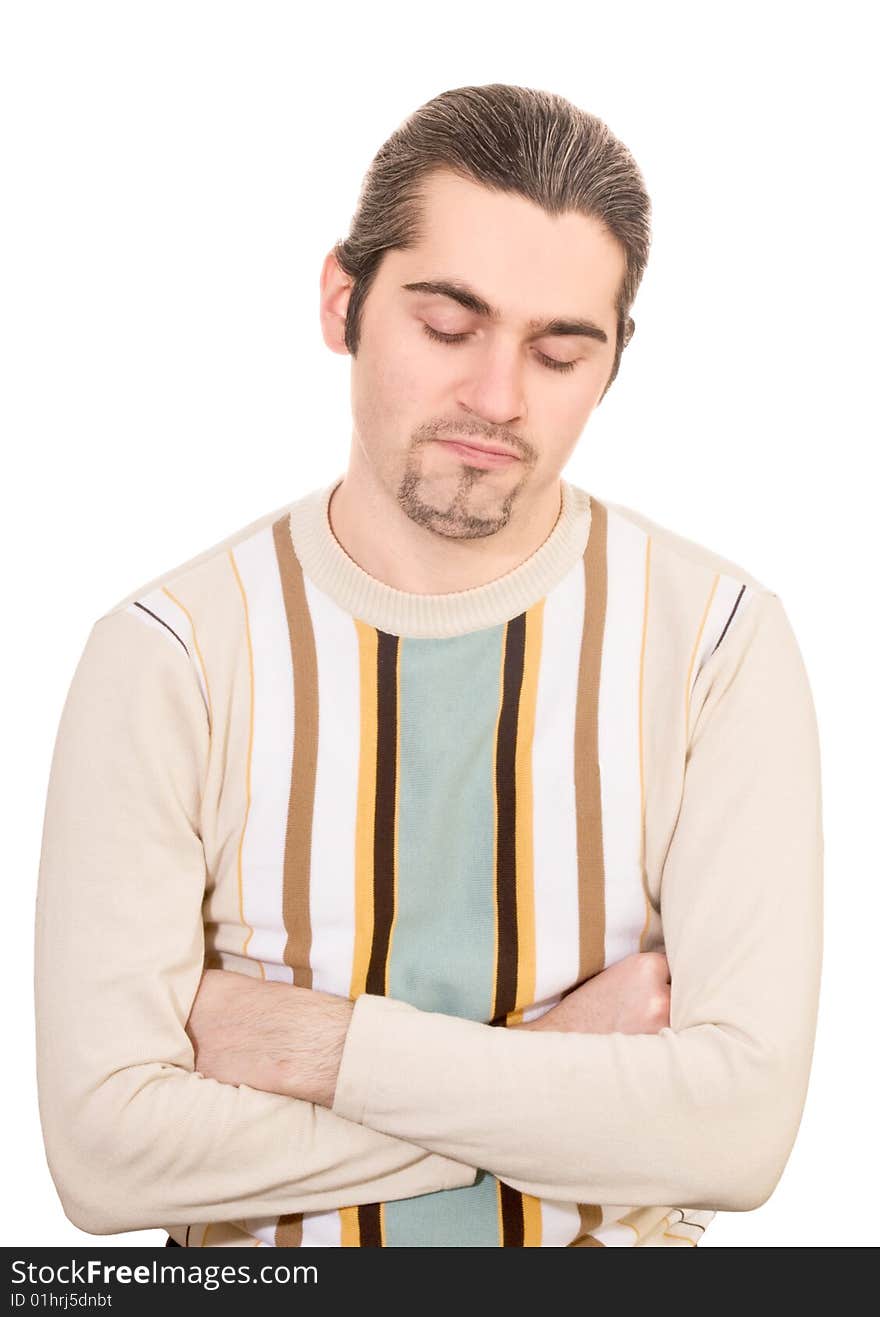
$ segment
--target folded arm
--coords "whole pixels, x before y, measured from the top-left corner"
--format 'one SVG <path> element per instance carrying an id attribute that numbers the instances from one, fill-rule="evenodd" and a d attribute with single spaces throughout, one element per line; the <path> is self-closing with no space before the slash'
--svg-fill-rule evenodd
<path id="1" fill-rule="evenodd" d="M 671 977 L 670 1026 L 653 1035 L 555 1033 L 504 1029 L 418 1009 L 402 1001 L 364 993 L 354 1004 L 333 1092 L 318 1095 L 337 1115 L 485 1169 L 523 1192 L 556 1200 L 643 1205 L 663 1203 L 714 1210 L 751 1210 L 766 1201 L 778 1182 L 799 1128 L 811 1064 L 821 972 L 823 851 L 819 747 L 814 705 L 799 648 L 778 595 L 764 594 L 707 663 L 698 680 L 680 813 L 662 874 L 661 900 L 665 947 Z"/>
<path id="2" fill-rule="evenodd" d="M 77 1226 L 96 1235 L 167 1225 L 268 1216 L 400 1198 L 473 1183 L 476 1169 L 355 1123 L 313 1102 L 212 1079 L 195 1072 L 193 1048 L 185 1028 L 203 971 L 205 860 L 199 829 L 200 802 L 209 745 L 206 711 L 187 655 L 176 641 L 121 610 L 99 620 L 90 633 L 64 705 L 51 766 L 43 830 L 35 928 L 35 990 L 39 1103 L 48 1163 L 66 1214 Z"/>

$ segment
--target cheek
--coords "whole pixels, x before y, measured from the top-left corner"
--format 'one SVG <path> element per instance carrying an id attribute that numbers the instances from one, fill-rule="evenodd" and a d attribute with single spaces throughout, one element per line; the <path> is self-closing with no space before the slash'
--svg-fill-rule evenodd
<path id="1" fill-rule="evenodd" d="M 410 340 L 395 341 L 388 335 L 353 365 L 352 402 L 354 414 L 364 435 L 373 435 L 383 446 L 389 442 L 391 435 L 404 436 L 442 410 L 447 400 L 449 377 L 448 372 L 444 375 L 440 366 Z"/>
<path id="2" fill-rule="evenodd" d="M 381 374 L 381 386 L 384 396 L 405 408 L 411 403 L 418 408 L 444 397 L 456 379 L 456 369 L 452 352 L 432 351 L 430 342 L 423 344 L 407 335 L 396 345 L 387 345 L 378 364 Z"/>
<path id="3" fill-rule="evenodd" d="M 611 357 L 607 360 L 598 358 L 583 363 L 583 373 L 578 391 L 577 406 L 580 412 L 588 414 L 592 411 L 601 396 L 611 369 Z"/>

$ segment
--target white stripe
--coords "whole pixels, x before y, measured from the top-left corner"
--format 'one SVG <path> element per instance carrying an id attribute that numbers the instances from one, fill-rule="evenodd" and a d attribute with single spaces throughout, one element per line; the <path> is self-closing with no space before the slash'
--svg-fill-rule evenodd
<path id="1" fill-rule="evenodd" d="M 607 558 L 608 586 L 599 696 L 598 729 L 605 878 L 605 964 L 606 968 L 639 949 L 639 939 L 645 920 L 645 902 L 641 874 L 641 794 L 639 752 L 639 688 L 645 593 L 646 533 L 626 519 L 610 511 L 607 517 Z"/>
<path id="2" fill-rule="evenodd" d="M 251 800 L 242 848 L 242 871 L 244 916 L 254 933 L 248 945 L 248 956 L 261 962 L 268 979 L 293 983 L 293 970 L 283 962 L 287 935 L 283 921 L 283 877 L 294 727 L 293 684 L 289 635 L 271 525 L 234 548 L 233 555 L 247 599 L 254 674 L 254 716 L 251 770 Z"/>
<path id="3" fill-rule="evenodd" d="M 270 1218 L 259 1218 L 243 1219 L 240 1224 L 247 1233 L 260 1240 L 261 1244 L 275 1247 L 275 1233 L 279 1219 L 277 1216 Z"/>
<path id="4" fill-rule="evenodd" d="M 583 559 L 579 560 L 546 598 L 536 699 L 535 732 L 532 751 L 536 977 L 534 1007 L 522 1013 L 524 1021 L 545 1013 L 577 979 L 579 969 L 577 823 L 574 759 L 574 735 L 585 589 Z"/>
<path id="5" fill-rule="evenodd" d="M 341 1215 L 336 1209 L 324 1211 L 304 1213 L 302 1223 L 303 1227 L 302 1246 L 321 1247 L 341 1247 Z"/>
<path id="6" fill-rule="evenodd" d="M 618 1224 L 602 1225 L 589 1233 L 606 1247 L 620 1247 L 635 1246 L 638 1242 L 638 1234 L 632 1226 Z"/>
<path id="7" fill-rule="evenodd" d="M 311 961 L 314 989 L 349 997 L 355 939 L 354 883 L 360 725 L 360 668 L 357 632 L 353 619 L 304 576 L 306 595 L 314 635 L 317 663 L 319 732 L 313 817 L 310 885 Z M 303 1246 L 341 1246 L 341 1216 L 337 1210 L 303 1213 Z"/>
<path id="8" fill-rule="evenodd" d="M 302 1247 L 341 1247 L 341 1217 L 336 1209 L 302 1213 Z M 276 1233 L 281 1217 L 248 1219 L 241 1222 L 242 1228 L 266 1245 L 276 1247 Z"/>
<path id="9" fill-rule="evenodd" d="M 577 1205 L 558 1201 L 541 1200 L 540 1204 L 542 1225 L 541 1247 L 568 1246 L 580 1234 L 580 1216 Z"/>
<path id="10" fill-rule="evenodd" d="M 359 692 L 360 688 L 358 642 L 354 621 L 308 579 L 304 577 L 317 654 L 319 702 L 318 718 L 319 734 L 312 835 L 312 861 L 310 882 L 313 988 L 347 997 L 350 991 L 354 941 L 354 880 L 360 724 Z"/>

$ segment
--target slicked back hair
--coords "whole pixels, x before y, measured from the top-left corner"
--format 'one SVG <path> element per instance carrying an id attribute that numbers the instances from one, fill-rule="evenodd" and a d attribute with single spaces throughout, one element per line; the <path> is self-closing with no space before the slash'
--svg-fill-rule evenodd
<path id="1" fill-rule="evenodd" d="M 428 175 L 443 169 L 490 189 L 522 196 L 555 217 L 570 210 L 595 219 L 619 242 L 625 257 L 625 270 L 616 299 L 617 325 L 614 363 L 602 397 L 616 377 L 622 353 L 636 326 L 629 313 L 646 266 L 650 243 L 651 204 L 641 172 L 628 148 L 613 135 L 603 121 L 554 93 L 507 84 L 489 84 L 448 89 L 414 111 L 381 146 L 365 174 L 348 236 L 333 247 L 338 264 L 353 282 L 346 315 L 345 346 L 354 357 L 359 347 L 363 305 L 386 250 L 417 246 L 424 236 L 425 203 L 422 188 Z"/>

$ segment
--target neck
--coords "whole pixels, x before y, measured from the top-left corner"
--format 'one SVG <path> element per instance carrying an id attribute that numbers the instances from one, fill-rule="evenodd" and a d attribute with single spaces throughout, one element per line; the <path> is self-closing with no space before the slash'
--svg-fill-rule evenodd
<path id="1" fill-rule="evenodd" d="M 333 533 L 328 512 L 331 497 L 344 480 L 341 476 L 325 487 L 313 490 L 290 506 L 289 524 L 294 550 L 306 577 L 345 612 L 389 634 L 414 637 L 450 637 L 502 623 L 522 613 L 553 589 L 584 555 L 591 519 L 589 493 L 561 480 L 563 504 L 558 520 L 541 544 L 523 561 L 518 553 L 516 566 L 479 586 L 433 593 L 403 589 L 365 570 L 350 555 Z M 381 539 L 385 533 L 380 520 L 372 539 Z M 385 576 L 399 576 L 391 570 Z"/>
<path id="2" fill-rule="evenodd" d="M 508 574 L 529 558 L 547 539 L 560 519 L 563 503 L 560 479 L 536 497 L 516 499 L 510 520 L 489 535 L 460 537 L 445 535 L 411 518 L 381 484 L 351 469 L 334 489 L 328 505 L 328 519 L 332 532 L 342 549 L 365 573 L 389 587 L 414 594 L 439 595 L 477 588 Z"/>

